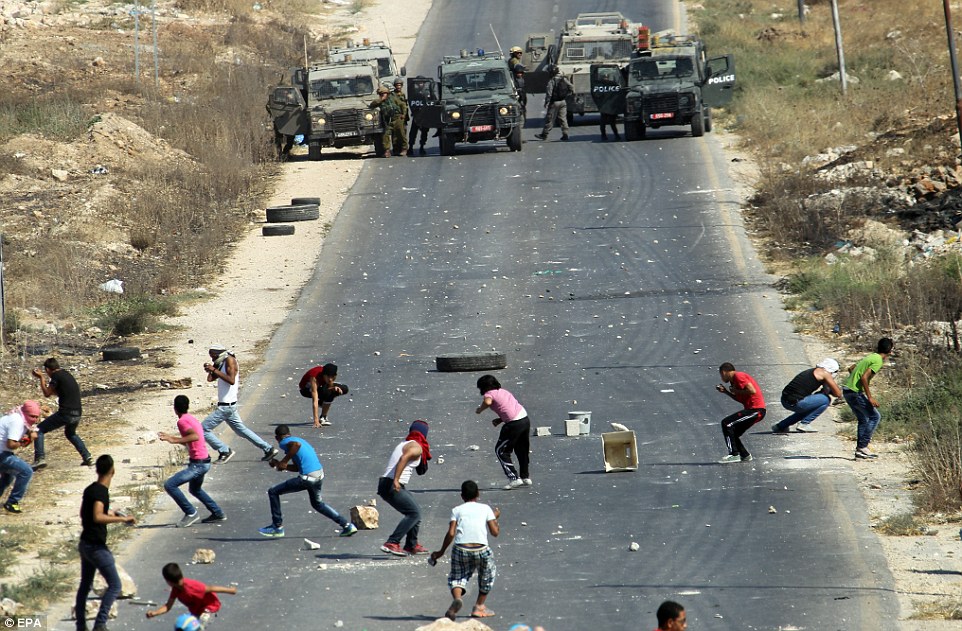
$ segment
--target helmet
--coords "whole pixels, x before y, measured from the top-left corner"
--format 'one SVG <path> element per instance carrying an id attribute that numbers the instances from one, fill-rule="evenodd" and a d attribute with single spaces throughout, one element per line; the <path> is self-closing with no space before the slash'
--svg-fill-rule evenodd
<path id="1" fill-rule="evenodd" d="M 202 627 L 198 619 L 189 613 L 182 614 L 176 619 L 175 624 L 174 631 L 199 631 Z"/>
<path id="2" fill-rule="evenodd" d="M 526 68 L 520 63 L 519 63 L 514 66 L 513 71 L 515 73 L 522 73 L 526 72 Z"/>
<path id="3" fill-rule="evenodd" d="M 376 92 L 379 94 L 387 94 L 391 91 L 390 90 L 384 86 L 381 86 L 377 88 Z"/>
<path id="4" fill-rule="evenodd" d="M 394 85 L 403 85 L 404 82 L 402 78 L 400 77 L 396 77 L 393 82 Z"/>
<path id="5" fill-rule="evenodd" d="M 512 54 L 519 53 L 523 53 L 523 49 L 518 46 L 514 46 L 509 49 L 509 52 Z"/>

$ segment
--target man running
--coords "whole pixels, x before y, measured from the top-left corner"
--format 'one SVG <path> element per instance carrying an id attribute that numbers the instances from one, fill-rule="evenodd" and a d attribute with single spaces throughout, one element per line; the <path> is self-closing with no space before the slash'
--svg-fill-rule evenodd
<path id="1" fill-rule="evenodd" d="M 766 413 L 765 402 L 760 388 L 754 378 L 746 373 L 737 371 L 732 363 L 726 362 L 720 366 L 719 371 L 723 383 L 716 386 L 716 390 L 728 396 L 743 405 L 743 410 L 726 417 L 721 421 L 721 426 L 729 454 L 718 462 L 724 464 L 739 462 L 749 462 L 754 459 L 743 444 L 740 438 L 749 428 L 763 419 Z M 724 384 L 731 384 L 727 388 Z"/>
<path id="2" fill-rule="evenodd" d="M 870 384 L 875 375 L 880 371 L 886 358 L 890 355 L 894 347 L 892 338 L 881 338 L 877 344 L 877 352 L 868 355 L 857 363 L 849 367 L 850 374 L 843 386 L 843 396 L 857 419 L 857 443 L 855 453 L 855 459 L 874 459 L 878 456 L 867 448 L 881 419 L 878 402 L 872 395 Z"/>
<path id="3" fill-rule="evenodd" d="M 82 466 L 93 466 L 94 462 L 91 455 L 77 431 L 82 415 L 80 388 L 72 374 L 61 368 L 57 359 L 52 357 L 44 361 L 43 370 L 35 369 L 31 373 L 38 378 L 43 395 L 48 398 L 56 395 L 58 399 L 58 411 L 45 419 L 36 426 L 37 436 L 34 442 L 34 456 L 33 469 L 38 470 L 46 467 L 44 435 L 57 429 L 64 428 L 64 435 L 82 457 Z"/>
<path id="4" fill-rule="evenodd" d="M 32 430 L 28 429 L 28 418 L 34 423 L 39 419 L 40 407 L 36 401 L 27 401 L 0 418 L 0 498 L 4 494 L 8 486 L 13 485 L 12 490 L 3 508 L 10 513 L 18 514 L 22 512 L 20 502 L 28 489 L 33 473 L 32 468 L 15 454 L 15 450 L 29 444 Z"/>
<path id="5" fill-rule="evenodd" d="M 417 419 L 410 427 L 406 439 L 395 446 L 390 457 L 386 470 L 378 482 L 378 495 L 404 516 L 380 550 L 398 556 L 404 556 L 429 552 L 418 541 L 419 526 L 421 521 L 420 508 L 412 495 L 406 488 L 413 471 L 418 470 L 420 475 L 427 471 L 427 462 L 431 457 L 429 445 L 427 441 L 428 423 Z M 406 541 L 402 550 L 401 544 L 402 537 Z"/>

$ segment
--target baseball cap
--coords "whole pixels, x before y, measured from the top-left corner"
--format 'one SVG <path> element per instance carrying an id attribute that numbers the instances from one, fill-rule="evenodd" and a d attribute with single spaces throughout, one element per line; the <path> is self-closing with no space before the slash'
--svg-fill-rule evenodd
<path id="1" fill-rule="evenodd" d="M 839 371 L 839 365 L 837 361 L 831 358 L 825 358 L 816 364 L 816 367 L 821 368 L 827 371 L 833 375 Z"/>

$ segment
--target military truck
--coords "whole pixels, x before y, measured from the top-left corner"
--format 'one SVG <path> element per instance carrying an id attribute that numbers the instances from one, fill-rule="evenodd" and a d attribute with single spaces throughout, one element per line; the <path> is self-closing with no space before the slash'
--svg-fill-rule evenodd
<path id="1" fill-rule="evenodd" d="M 502 53 L 469 52 L 463 49 L 458 56 L 445 56 L 438 70 L 438 101 L 431 106 L 421 108 L 416 119 L 419 126 L 440 129 L 440 150 L 442 155 L 454 155 L 456 143 L 476 143 L 482 141 L 505 141 L 511 151 L 520 151 L 522 147 L 521 132 L 524 122 L 518 94 Z"/>
<path id="2" fill-rule="evenodd" d="M 592 64 L 607 64 L 622 68 L 627 66 L 642 40 L 647 45 L 648 28 L 636 23 L 632 23 L 620 13 L 616 12 L 600 13 L 580 13 L 575 19 L 567 20 L 558 40 L 557 47 L 552 56 L 562 75 L 570 81 L 573 87 L 573 93 L 568 99 L 567 109 L 569 125 L 573 122 L 575 114 L 597 113 L 598 109 L 591 95 L 590 69 Z"/>
<path id="3" fill-rule="evenodd" d="M 303 136 L 303 143 L 308 145 L 310 160 L 320 160 L 323 147 L 339 148 L 373 144 L 377 155 L 383 154 L 383 140 L 384 126 L 377 109 L 369 109 L 369 103 L 375 99 L 378 79 L 374 66 L 367 62 L 346 62 L 292 69 L 282 83 L 270 90 L 267 108 L 273 120 L 275 143 L 282 158 L 288 154 L 297 136 Z"/>
<path id="4" fill-rule="evenodd" d="M 649 51 L 642 50 L 630 63 L 626 77 L 625 112 L 625 135 L 628 140 L 636 140 L 645 136 L 648 128 L 690 125 L 692 136 L 699 137 L 712 130 L 711 108 L 724 106 L 731 101 L 735 79 L 734 56 L 728 55 L 707 59 L 704 43 L 692 35 L 674 35 L 670 30 L 652 35 Z"/>
<path id="5" fill-rule="evenodd" d="M 360 46 L 355 46 L 350 40 L 346 46 L 331 48 L 328 52 L 328 61 L 332 63 L 357 62 L 370 62 L 376 64 L 378 79 L 389 81 L 400 74 L 392 53 L 390 46 L 380 41 L 373 42 L 365 38 Z"/>

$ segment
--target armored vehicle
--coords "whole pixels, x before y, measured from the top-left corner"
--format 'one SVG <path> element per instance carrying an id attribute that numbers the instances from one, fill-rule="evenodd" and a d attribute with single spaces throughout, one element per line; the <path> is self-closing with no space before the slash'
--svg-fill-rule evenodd
<path id="1" fill-rule="evenodd" d="M 524 122 L 517 90 L 508 70 L 507 63 L 501 53 L 487 53 L 479 50 L 477 54 L 462 50 L 459 56 L 445 56 L 438 70 L 438 100 L 434 106 L 421 108 L 416 120 L 419 126 L 440 129 L 440 150 L 442 155 L 453 155 L 457 143 L 475 143 L 488 140 L 505 141 L 512 152 L 522 149 L 521 132 Z"/>
<path id="2" fill-rule="evenodd" d="M 630 62 L 627 77 L 627 91 L 625 97 L 625 132 L 627 140 L 635 140 L 644 136 L 647 128 L 690 125 L 693 136 L 698 137 L 712 130 L 711 108 L 725 105 L 731 101 L 735 79 L 734 60 L 732 54 L 707 59 L 703 43 L 695 37 L 662 32 L 652 36 L 650 50 L 640 52 L 639 56 Z"/>
<path id="3" fill-rule="evenodd" d="M 632 24 L 619 12 L 606 13 L 582 13 L 572 20 L 567 20 L 559 38 L 554 60 L 560 71 L 571 83 L 574 89 L 573 94 L 568 100 L 568 113 L 569 125 L 573 120 L 574 115 L 599 112 L 591 95 L 590 70 L 591 64 L 608 64 L 622 68 L 628 65 L 641 40 L 647 45 L 648 29 L 640 24 Z"/>
<path id="4" fill-rule="evenodd" d="M 329 63 L 359 62 L 367 62 L 375 64 L 378 78 L 382 80 L 390 80 L 399 74 L 405 74 L 399 72 L 390 47 L 382 41 L 372 42 L 365 38 L 360 46 L 355 46 L 352 42 L 348 42 L 347 46 L 331 48 L 328 53 L 328 59 Z"/>
<path id="5" fill-rule="evenodd" d="M 308 145 L 310 160 L 320 160 L 322 147 L 338 148 L 373 144 L 378 155 L 382 154 L 384 126 L 377 109 L 369 109 L 369 103 L 374 100 L 378 79 L 373 65 L 363 62 L 347 62 L 293 69 L 284 83 L 270 90 L 267 108 L 273 120 L 276 145 L 281 156 L 288 154 L 296 136 L 303 136 L 303 142 Z"/>
<path id="6" fill-rule="evenodd" d="M 550 68 L 556 55 L 555 35 L 552 31 L 547 33 L 532 33 L 526 35 L 521 62 L 527 70 L 525 76 L 525 90 L 530 93 L 543 93 L 550 78 Z"/>

